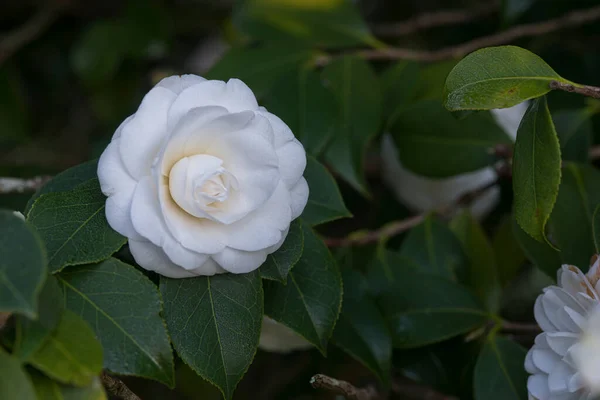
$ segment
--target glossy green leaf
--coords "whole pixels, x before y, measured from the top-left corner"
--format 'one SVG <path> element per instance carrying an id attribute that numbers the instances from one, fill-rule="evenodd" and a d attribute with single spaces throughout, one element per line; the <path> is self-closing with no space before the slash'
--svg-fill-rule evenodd
<path id="1" fill-rule="evenodd" d="M 375 43 L 375 39 L 370 34 L 367 26 L 354 6 L 350 1 L 344 0 L 249 0 L 240 2 L 234 11 L 233 22 L 238 29 L 255 39 L 274 42 L 299 42 L 330 47 L 342 47 Z"/>
<path id="2" fill-rule="evenodd" d="M 591 146 L 592 138 L 592 126 L 590 118 L 591 114 L 587 109 L 581 110 L 563 110 L 553 114 L 552 116 L 556 129 L 561 147 L 561 157 L 563 161 L 572 161 L 576 162 L 587 163 L 589 159 L 589 150 Z"/>
<path id="3" fill-rule="evenodd" d="M 524 115 L 518 130 L 514 151 L 513 164 L 514 214 L 521 228 L 539 242 L 545 240 L 545 227 L 556 201 L 561 177 L 561 159 L 559 143 L 545 97 L 533 101 Z"/>
<path id="4" fill-rule="evenodd" d="M 487 321 L 488 315 L 475 298 L 466 288 L 459 284 L 434 275 L 406 270 L 397 279 L 391 289 L 381 296 L 379 303 L 392 334 L 394 348 L 415 348 L 442 341 L 470 331 L 482 325 Z"/>
<path id="5" fill-rule="evenodd" d="M 329 89 L 324 86 L 319 74 L 307 67 L 293 68 L 279 80 L 269 94 L 265 101 L 265 105 L 269 111 L 281 118 L 290 128 L 296 137 L 303 145 L 308 153 L 316 156 L 321 153 L 333 135 L 338 115 L 338 105 L 336 99 Z"/>
<path id="6" fill-rule="evenodd" d="M 263 293 L 259 271 L 239 275 L 227 274 L 186 279 L 172 279 L 161 277 L 160 289 L 164 299 L 166 320 L 174 347 L 182 360 L 201 376 L 219 388 L 227 400 L 231 399 L 237 385 L 252 362 L 258 345 L 263 315 Z"/>
<path id="7" fill-rule="evenodd" d="M 37 396 L 37 400 L 107 400 L 101 381 L 99 377 L 94 377 L 90 385 L 83 387 L 78 387 L 63 385 L 35 371 L 31 371 L 30 377 L 33 383 Z"/>
<path id="8" fill-rule="evenodd" d="M 475 294 L 490 312 L 496 312 L 500 305 L 500 283 L 498 277 L 497 267 L 494 250 L 483 229 L 474 217 L 467 212 L 463 212 L 451 221 L 450 227 L 460 241 L 464 252 L 468 258 L 469 264 L 467 275 L 467 279 L 468 285 Z"/>
<path id="9" fill-rule="evenodd" d="M 28 201 L 24 214 L 27 216 L 29 213 L 33 204 L 41 195 L 54 192 L 64 192 L 72 190 L 79 185 L 83 183 L 88 182 L 97 178 L 97 170 L 98 160 L 92 160 L 61 172 L 39 189 L 36 192 Z"/>
<path id="10" fill-rule="evenodd" d="M 37 398 L 31 381 L 25 372 L 22 366 L 18 360 L 5 352 L 1 346 L 0 348 L 0 399 L 37 400 Z"/>
<path id="11" fill-rule="evenodd" d="M 340 115 L 333 140 L 326 149 L 325 158 L 332 168 L 344 179 L 357 190 L 363 194 L 367 193 L 364 178 L 364 159 L 365 153 L 371 140 L 377 132 L 382 122 L 382 100 L 378 80 L 370 65 L 364 60 L 357 57 L 347 56 L 333 61 L 322 70 L 322 78 L 329 84 L 337 99 L 340 106 Z"/>
<path id="12" fill-rule="evenodd" d="M 304 47 L 288 44 L 282 45 L 269 45 L 258 47 L 235 47 L 231 49 L 207 72 L 206 77 L 210 79 L 228 80 L 232 78 L 238 78 L 245 82 L 259 98 L 265 96 L 276 83 L 291 70 L 295 70 L 301 65 L 306 63 L 313 55 L 312 51 Z"/>
<path id="13" fill-rule="evenodd" d="M 97 179 L 93 179 L 79 185 L 71 191 L 45 194 L 35 201 L 28 215 L 28 221 L 34 226 L 46 245 L 48 256 L 48 267 L 53 274 L 67 266 L 98 262 L 108 258 L 120 248 L 127 240 L 111 228 L 108 223 L 105 216 L 105 206 L 106 198 L 102 193 Z"/>
<path id="14" fill-rule="evenodd" d="M 560 255 L 563 263 L 575 265 L 586 271 L 591 256 L 596 252 L 594 242 L 593 217 L 594 209 L 600 202 L 600 171 L 591 166 L 568 163 L 563 169 L 563 175 L 555 207 L 550 218 L 552 240 L 560 250 Z"/>
<path id="15" fill-rule="evenodd" d="M 492 245 L 497 265 L 498 278 L 501 285 L 505 286 L 514 278 L 526 259 L 525 254 L 521 248 L 513 230 L 513 220 L 509 217 L 505 217 L 497 228 L 492 240 Z"/>
<path id="16" fill-rule="evenodd" d="M 66 304 L 67 308 L 77 313 L 92 326 L 104 350 L 104 367 L 113 372 L 125 375 L 133 375 L 156 380 L 167 385 L 173 385 L 173 358 L 164 322 L 160 316 L 161 310 L 161 298 L 156 286 L 146 277 L 134 267 L 112 258 L 97 264 L 67 269 L 59 274 L 58 278 L 65 292 Z"/>
<path id="17" fill-rule="evenodd" d="M 39 317 L 34 320 L 19 316 L 16 321 L 18 334 L 13 349 L 13 355 L 24 361 L 30 358 L 42 345 L 46 338 L 50 335 L 61 319 L 64 308 L 64 296 L 62 291 L 58 285 L 56 278 L 52 276 L 48 276 L 38 297 L 39 311 Z"/>
<path id="18" fill-rule="evenodd" d="M 307 204 L 302 214 L 302 221 L 312 226 L 351 216 L 345 205 L 336 182 L 326 168 L 310 155 L 307 159 L 307 164 L 304 175 L 309 187 L 309 196 Z"/>
<path id="19" fill-rule="evenodd" d="M 457 119 L 440 104 L 438 100 L 423 100 L 401 109 L 395 115 L 390 130 L 398 147 L 399 155 L 403 165 L 409 169 L 421 175 L 438 178 L 448 177 L 480 169 L 496 161 L 490 149 L 499 144 L 511 144 L 512 142 L 505 132 L 499 127 L 489 113 L 478 113 L 461 120 Z M 456 154 L 468 154 L 468 157 L 457 157 Z"/>
<path id="20" fill-rule="evenodd" d="M 419 266 L 419 271 L 424 273 L 436 275 L 450 279 L 455 279 L 462 273 L 467 261 L 460 242 L 448 227 L 436 219 L 430 214 L 421 224 L 410 230 L 401 247 L 400 255 L 409 259 Z"/>
<path id="21" fill-rule="evenodd" d="M 593 235 L 596 254 L 600 254 L 600 205 L 599 205 L 595 208 L 592 220 L 593 222 Z"/>
<path id="22" fill-rule="evenodd" d="M 102 345 L 96 340 L 94 332 L 88 324 L 80 317 L 69 310 L 65 310 L 56 328 L 46 340 L 43 345 L 29 360 L 31 364 L 44 373 L 62 383 L 78 386 L 86 386 L 91 384 L 94 377 L 100 374 L 102 370 Z"/>
<path id="23" fill-rule="evenodd" d="M 10 211 L 0 210 L 0 267 L 0 312 L 10 312 L 24 315 L 30 318 L 37 318 L 38 305 L 37 298 L 46 276 L 46 252 L 39 236 L 31 226 Z"/>
<path id="24" fill-rule="evenodd" d="M 311 228 L 303 223 L 304 239 L 304 250 L 300 259 L 288 276 L 288 284 L 284 285 L 273 281 L 264 281 L 265 295 L 265 314 L 275 320 L 290 328 L 316 346 L 322 353 L 326 352 L 327 343 L 334 329 L 340 311 L 342 300 L 342 283 L 339 271 L 331 254 L 321 239 L 317 237 Z"/>
<path id="25" fill-rule="evenodd" d="M 562 264 L 559 251 L 555 249 L 546 242 L 538 242 L 520 228 L 515 219 L 513 219 L 512 225 L 515 238 L 528 259 L 551 278 L 556 280 L 556 272 Z"/>
<path id="26" fill-rule="evenodd" d="M 526 351 L 522 346 L 506 338 L 492 334 L 487 340 L 477 360 L 474 373 L 474 394 L 475 400 L 503 400 L 507 399 L 522 400 L 527 400 L 527 379 L 528 375 L 523 366 L 525 361 Z"/>
<path id="27" fill-rule="evenodd" d="M 366 273 L 366 278 L 370 291 L 373 296 L 378 296 L 390 288 L 403 270 L 408 269 L 415 271 L 419 271 L 421 267 L 417 261 L 411 258 L 401 255 L 397 252 L 388 250 L 384 246 L 380 246 L 375 257 L 367 266 Z"/>
<path id="28" fill-rule="evenodd" d="M 356 271 L 347 269 L 343 275 L 344 289 L 344 298 L 341 312 L 331 339 L 339 347 L 370 369 L 384 384 L 388 385 L 390 381 L 392 348 L 391 336 L 384 319 L 374 301 L 368 297 L 367 286 L 363 275 Z"/>
<path id="29" fill-rule="evenodd" d="M 560 76 L 538 56 L 527 50 L 514 46 L 500 46 L 480 49 L 470 54 L 457 64 L 447 77 L 445 89 L 445 105 L 450 111 L 484 109 L 505 108 L 513 106 L 526 100 L 542 96 L 551 90 L 549 85 L 551 81 L 569 82 Z"/>
<path id="30" fill-rule="evenodd" d="M 287 236 L 282 246 L 274 253 L 269 255 L 266 261 L 260 268 L 260 276 L 265 279 L 276 280 L 286 285 L 288 274 L 301 257 L 304 245 L 304 237 L 301 222 L 298 218 L 291 225 Z"/>
<path id="31" fill-rule="evenodd" d="M 380 77 L 383 99 L 383 112 L 387 122 L 390 123 L 393 119 L 395 113 L 410 103 L 418 93 L 419 73 L 419 66 L 416 62 L 400 61 L 383 72 Z"/>

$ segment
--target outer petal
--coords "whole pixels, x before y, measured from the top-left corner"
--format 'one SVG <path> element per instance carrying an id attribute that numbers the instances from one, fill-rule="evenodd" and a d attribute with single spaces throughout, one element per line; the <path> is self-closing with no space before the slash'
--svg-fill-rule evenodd
<path id="1" fill-rule="evenodd" d="M 302 176 L 306 167 L 306 163 L 307 163 L 305 150 L 299 141 L 295 139 L 293 139 L 277 149 L 276 152 L 279 159 L 279 170 L 281 175 L 281 179 L 285 182 L 288 188 L 292 188 Z"/>
<path id="2" fill-rule="evenodd" d="M 161 248 L 148 241 L 129 240 L 129 249 L 137 263 L 145 269 L 170 278 L 183 278 L 194 277 L 194 274 L 176 265 L 169 259 Z"/>
<path id="3" fill-rule="evenodd" d="M 543 294 L 537 297 L 534 307 L 534 313 L 535 319 L 543 331 L 548 332 L 553 332 L 558 331 L 556 327 L 546 314 L 543 307 L 542 302 Z"/>
<path id="4" fill-rule="evenodd" d="M 163 87 L 155 87 L 145 96 L 136 114 L 122 130 L 121 135 L 120 151 L 122 159 L 131 176 L 138 180 L 150 174 L 152 163 L 158 154 L 161 144 L 167 139 L 167 113 L 176 96 L 172 91 Z"/>
<path id="5" fill-rule="evenodd" d="M 568 384 L 570 379 L 573 375 L 575 371 L 572 370 L 567 364 L 562 362 L 555 363 L 555 365 L 550 374 L 548 378 L 548 384 L 551 392 L 555 393 L 568 392 Z"/>
<path id="6" fill-rule="evenodd" d="M 185 74 L 183 75 L 177 75 L 168 77 L 161 80 L 156 86 L 159 87 L 163 87 L 170 90 L 174 93 L 178 95 L 185 89 L 193 85 L 206 81 L 206 79 L 202 77 L 196 75 L 190 74 Z"/>
<path id="7" fill-rule="evenodd" d="M 561 357 L 565 355 L 571 347 L 577 342 L 579 335 L 568 332 L 551 332 L 546 334 L 546 337 L 549 347 Z"/>
<path id="8" fill-rule="evenodd" d="M 295 219 L 301 215 L 307 203 L 309 195 L 309 187 L 305 178 L 302 177 L 294 187 L 290 191 L 291 200 L 292 220 Z"/>
<path id="9" fill-rule="evenodd" d="M 274 133 L 274 147 L 278 149 L 290 141 L 294 140 L 294 134 L 287 125 L 280 118 L 273 114 L 267 111 L 264 107 L 260 107 L 256 113 L 263 116 L 268 119 L 273 129 Z"/>
<path id="10" fill-rule="evenodd" d="M 185 89 L 181 92 L 169 111 L 169 126 L 174 126 L 190 109 L 205 106 L 221 106 L 227 108 L 228 111 L 234 113 L 249 110 L 253 111 L 258 109 L 258 105 L 255 96 L 248 86 L 238 79 L 231 79 L 226 83 L 222 81 L 212 80 L 202 82 L 191 86 Z"/>
<path id="11" fill-rule="evenodd" d="M 551 399 L 548 385 L 548 381 L 547 376 L 541 374 L 531 375 L 528 379 L 527 386 L 529 393 L 539 400 L 547 400 Z"/>
<path id="12" fill-rule="evenodd" d="M 268 254 L 266 250 L 262 250 L 250 252 L 234 249 L 226 247 L 223 251 L 212 256 L 212 257 L 219 265 L 222 268 L 229 272 L 236 274 L 241 274 L 253 271 L 260 267 L 266 260 Z"/>

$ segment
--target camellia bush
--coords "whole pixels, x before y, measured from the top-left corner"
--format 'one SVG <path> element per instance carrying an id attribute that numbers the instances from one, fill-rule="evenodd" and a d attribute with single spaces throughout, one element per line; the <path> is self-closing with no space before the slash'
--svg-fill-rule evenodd
<path id="1" fill-rule="evenodd" d="M 400 26 L 400 36 L 442 25 L 502 17 L 504 26 L 489 36 L 436 51 L 406 49 L 384 40 L 394 25 L 371 30 L 354 3 L 341 0 L 249 0 L 235 3 L 227 28 L 229 43 L 207 68 L 165 68 L 151 77 L 136 96 L 127 97 L 125 81 L 133 66 L 163 58 L 175 33 L 148 14 L 132 12 L 119 19 L 97 19 L 73 45 L 68 57 L 74 75 L 86 89 L 104 127 L 92 153 L 75 165 L 41 179 L 0 178 L 0 192 L 28 192 L 17 206 L 0 209 L 0 400 L 196 399 L 270 399 L 343 398 L 354 399 L 592 400 L 600 393 L 600 177 L 597 142 L 600 89 L 570 70 L 568 57 L 544 59 L 534 45 L 512 46 L 512 41 L 580 28 L 600 19 L 600 7 L 593 5 L 519 25 L 519 19 L 544 7 L 532 1 L 491 3 L 456 18 L 423 17 Z M 598 78 L 597 30 L 586 59 Z M 0 122 L 11 117 L 15 128 L 17 113 L 0 111 Z"/>

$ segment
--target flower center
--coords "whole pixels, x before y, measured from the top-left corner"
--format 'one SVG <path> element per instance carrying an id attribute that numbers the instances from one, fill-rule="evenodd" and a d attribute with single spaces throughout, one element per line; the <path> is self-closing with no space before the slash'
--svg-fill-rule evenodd
<path id="1" fill-rule="evenodd" d="M 169 189 L 172 197 L 179 206 L 188 213 L 197 217 L 212 219 L 211 213 L 223 206 L 238 187 L 237 179 L 223 167 L 223 161 L 216 157 L 202 154 L 183 158 L 174 165 L 169 174 Z"/>

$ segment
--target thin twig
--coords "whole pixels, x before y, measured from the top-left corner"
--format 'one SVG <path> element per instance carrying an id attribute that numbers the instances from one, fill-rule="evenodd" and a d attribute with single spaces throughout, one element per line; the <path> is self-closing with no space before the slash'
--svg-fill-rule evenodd
<path id="1" fill-rule="evenodd" d="M 124 400 L 142 400 L 134 393 L 120 380 L 107 374 L 106 372 L 103 372 L 101 378 L 103 385 L 109 393 Z"/>
<path id="2" fill-rule="evenodd" d="M 371 386 L 364 388 L 357 388 L 348 382 L 340 380 L 321 374 L 317 374 L 311 378 L 310 383 L 314 389 L 324 389 L 343 396 L 350 400 L 376 400 L 379 396 L 376 390 Z"/>
<path id="3" fill-rule="evenodd" d="M 60 14 L 61 7 L 54 6 L 42 9 L 23 25 L 15 30 L 0 38 L 0 65 L 19 49 L 25 45 L 32 41 L 50 27 Z"/>
<path id="4" fill-rule="evenodd" d="M 600 99 L 600 87 L 588 86 L 589 85 L 577 86 L 557 81 L 550 81 L 550 88 L 554 90 L 560 90 L 579 94 L 597 99 Z"/>
<path id="5" fill-rule="evenodd" d="M 421 384 L 405 377 L 395 378 L 392 384 L 392 392 L 402 396 L 402 399 L 411 400 L 459 400 L 456 397 L 437 392 L 432 388 Z"/>
<path id="6" fill-rule="evenodd" d="M 386 23 L 375 26 L 372 30 L 375 35 L 382 36 L 400 36 L 436 27 L 455 25 L 476 20 L 480 18 L 498 12 L 499 1 L 491 1 L 469 9 L 445 10 L 434 12 L 423 13 L 407 20 L 395 23 Z"/>
<path id="7" fill-rule="evenodd" d="M 541 22 L 519 25 L 501 32 L 479 38 L 457 45 L 431 51 L 401 48 L 389 48 L 357 51 L 358 56 L 368 60 L 406 60 L 432 62 L 462 57 L 480 48 L 505 44 L 520 38 L 542 35 L 564 29 L 584 25 L 600 19 L 600 5 L 586 9 L 573 11 L 557 18 Z M 324 55 L 315 60 L 317 65 L 322 66 L 330 62 L 334 56 Z"/>
<path id="8" fill-rule="evenodd" d="M 539 333 L 542 331 L 538 324 L 528 323 L 522 323 L 506 321 L 502 321 L 502 330 L 505 331 L 524 333 Z"/>
<path id="9" fill-rule="evenodd" d="M 34 191 L 38 189 L 48 182 L 52 178 L 49 176 L 40 176 L 32 178 L 26 179 L 6 177 L 0 177 L 0 194 L 19 193 L 30 191 Z"/>

